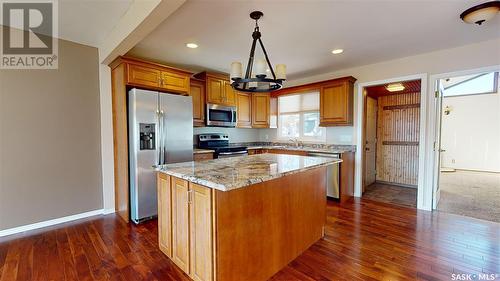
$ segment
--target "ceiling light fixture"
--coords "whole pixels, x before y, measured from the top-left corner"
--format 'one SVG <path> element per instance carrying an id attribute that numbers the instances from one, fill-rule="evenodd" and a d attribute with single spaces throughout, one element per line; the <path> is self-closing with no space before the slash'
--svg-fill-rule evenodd
<path id="1" fill-rule="evenodd" d="M 489 20 L 493 18 L 500 10 L 500 1 L 492 1 L 488 2 L 474 6 L 468 9 L 461 13 L 460 17 L 464 22 L 468 23 L 472 23 L 480 25 L 484 22 Z"/>
<path id="2" fill-rule="evenodd" d="M 235 62 L 231 63 L 231 72 L 230 77 L 232 81 L 232 86 L 235 90 L 245 92 L 269 92 L 281 89 L 286 78 L 286 65 L 282 64 L 277 64 L 274 71 L 263 44 L 258 24 L 258 20 L 264 15 L 261 11 L 255 11 L 250 14 L 250 18 L 255 19 L 255 28 L 252 34 L 253 39 L 245 75 L 243 76 L 241 62 Z M 257 40 L 266 59 L 256 59 L 254 70 L 254 55 L 257 42 Z M 270 70 L 271 74 L 271 78 L 267 78 L 266 68 Z"/>
<path id="3" fill-rule="evenodd" d="M 198 48 L 198 45 L 195 43 L 188 43 L 187 42 L 186 47 L 193 49 Z"/>
<path id="4" fill-rule="evenodd" d="M 332 50 L 332 53 L 335 54 L 339 54 L 343 53 L 344 50 L 342 49 L 336 49 Z"/>
<path id="5" fill-rule="evenodd" d="M 394 83 L 396 84 L 390 84 L 386 86 L 386 89 L 391 92 L 395 92 L 404 90 L 406 88 L 402 85 L 404 84 L 398 83 Z"/>

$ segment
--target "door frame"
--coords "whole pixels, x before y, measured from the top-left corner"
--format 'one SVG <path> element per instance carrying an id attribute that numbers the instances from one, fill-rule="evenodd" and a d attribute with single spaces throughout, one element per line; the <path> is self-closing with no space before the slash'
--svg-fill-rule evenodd
<path id="1" fill-rule="evenodd" d="M 417 74 L 374 81 L 358 83 L 357 88 L 357 109 L 355 121 L 357 138 L 356 143 L 357 147 L 356 152 L 355 181 L 354 192 L 354 196 L 358 197 L 362 197 L 362 188 L 364 180 L 364 146 L 363 142 L 365 137 L 364 134 L 365 120 L 364 116 L 366 105 L 364 88 L 369 86 L 413 80 L 421 80 L 420 116 L 419 137 L 419 154 L 417 194 L 417 209 L 432 210 L 432 196 L 433 192 L 432 185 L 424 185 L 428 180 L 432 181 L 432 173 L 429 174 L 425 167 L 427 156 L 429 152 L 433 148 L 429 144 L 427 136 L 428 128 L 426 120 L 428 120 L 428 99 L 428 92 L 429 86 L 427 73 Z"/>
<path id="2" fill-rule="evenodd" d="M 437 191 L 439 182 L 440 162 L 438 162 L 439 156 L 439 148 L 435 147 L 442 130 L 438 125 L 439 120 L 438 120 L 441 108 L 436 108 L 439 104 L 439 94 L 433 98 L 429 98 L 429 129 L 427 137 L 427 141 L 432 144 L 432 151 L 430 151 L 428 157 L 430 165 L 426 166 L 426 173 L 433 176 L 425 184 L 432 187 L 432 209 L 437 209 L 437 201 L 436 197 L 438 196 Z M 444 73 L 430 75 L 429 84 L 429 88 L 431 93 L 438 91 L 438 86 L 437 82 L 441 79 L 451 77 L 475 74 L 482 72 L 487 72 L 500 71 L 500 65 L 492 65 L 483 67 Z"/>

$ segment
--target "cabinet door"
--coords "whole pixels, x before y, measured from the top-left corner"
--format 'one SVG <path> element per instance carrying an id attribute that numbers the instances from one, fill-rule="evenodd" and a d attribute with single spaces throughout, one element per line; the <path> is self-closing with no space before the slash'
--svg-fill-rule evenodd
<path id="1" fill-rule="evenodd" d="M 194 126 L 205 126 L 205 86 L 203 82 L 196 81 L 192 80 L 190 88 L 190 96 L 192 96 L 193 104 L 193 122 Z"/>
<path id="2" fill-rule="evenodd" d="M 172 231 L 171 216 L 171 193 L 170 176 L 166 175 L 162 173 L 158 173 L 158 219 L 159 241 L 159 246 L 160 250 L 170 258 L 172 258 L 172 244 L 171 235 Z"/>
<path id="3" fill-rule="evenodd" d="M 213 159 L 213 153 L 196 153 L 195 155 L 194 153 L 193 160 L 196 161 L 200 161 L 209 160 Z"/>
<path id="4" fill-rule="evenodd" d="M 352 125 L 352 100 L 353 90 L 352 85 L 348 82 L 343 82 L 322 87 L 320 95 L 320 126 L 337 125 Z"/>
<path id="5" fill-rule="evenodd" d="M 270 97 L 269 93 L 252 93 L 252 127 L 257 128 L 269 128 L 270 124 Z"/>
<path id="6" fill-rule="evenodd" d="M 169 90 L 177 92 L 189 93 L 189 82 L 190 80 L 189 75 L 183 74 L 168 71 L 165 71 L 161 72 L 161 87 L 167 90 Z"/>
<path id="7" fill-rule="evenodd" d="M 190 263 L 191 267 L 190 274 L 191 278 L 196 281 L 207 281 L 212 280 L 213 272 L 212 231 L 212 194 L 210 189 L 196 184 L 190 183 L 191 200 L 190 207 L 190 222 L 191 244 L 191 250 L 190 254 L 191 258 Z"/>
<path id="8" fill-rule="evenodd" d="M 189 264 L 190 259 L 189 254 L 189 208 L 188 203 L 189 199 L 188 182 L 178 178 L 172 177 L 172 255 L 172 261 L 185 272 L 189 274 L 190 265 Z"/>
<path id="9" fill-rule="evenodd" d="M 223 100 L 225 88 L 224 80 L 208 77 L 207 80 L 207 103 L 211 103 L 220 104 L 224 101 Z"/>
<path id="10" fill-rule="evenodd" d="M 223 103 L 227 105 L 233 106 L 236 105 L 236 93 L 232 87 L 230 82 L 228 81 L 224 81 L 225 89 L 223 100 Z"/>
<path id="11" fill-rule="evenodd" d="M 153 87 L 160 87 L 160 77 L 161 73 L 159 70 L 152 68 L 142 66 L 133 64 L 129 64 L 128 75 L 128 83 L 133 84 L 140 86 Z"/>
<path id="12" fill-rule="evenodd" d="M 236 95 L 237 117 L 237 127 L 246 128 L 251 128 L 252 126 L 252 105 L 251 107 L 252 102 L 251 95 L 248 93 L 238 92 Z"/>

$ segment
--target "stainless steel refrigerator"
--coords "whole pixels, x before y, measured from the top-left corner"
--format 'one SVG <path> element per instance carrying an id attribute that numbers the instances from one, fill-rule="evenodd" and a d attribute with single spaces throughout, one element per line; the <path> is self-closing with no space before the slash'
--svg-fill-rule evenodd
<path id="1" fill-rule="evenodd" d="M 193 161 L 193 126 L 192 97 L 144 90 L 134 88 L 129 91 L 128 96 L 129 167 L 130 183 L 130 202 L 131 218 L 136 224 L 148 219 L 157 216 L 157 199 L 156 176 L 153 166 L 158 165 L 189 161 Z"/>

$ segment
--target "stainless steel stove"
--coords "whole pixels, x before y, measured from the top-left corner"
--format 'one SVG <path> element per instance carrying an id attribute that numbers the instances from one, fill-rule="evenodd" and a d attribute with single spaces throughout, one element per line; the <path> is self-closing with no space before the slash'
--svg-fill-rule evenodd
<path id="1" fill-rule="evenodd" d="M 215 151 L 214 158 L 224 158 L 240 156 L 244 155 L 248 155 L 248 151 L 246 146 L 230 145 L 229 142 L 229 136 L 226 134 L 215 133 L 211 134 L 202 134 L 198 135 L 198 148 L 205 149 L 211 149 Z"/>

